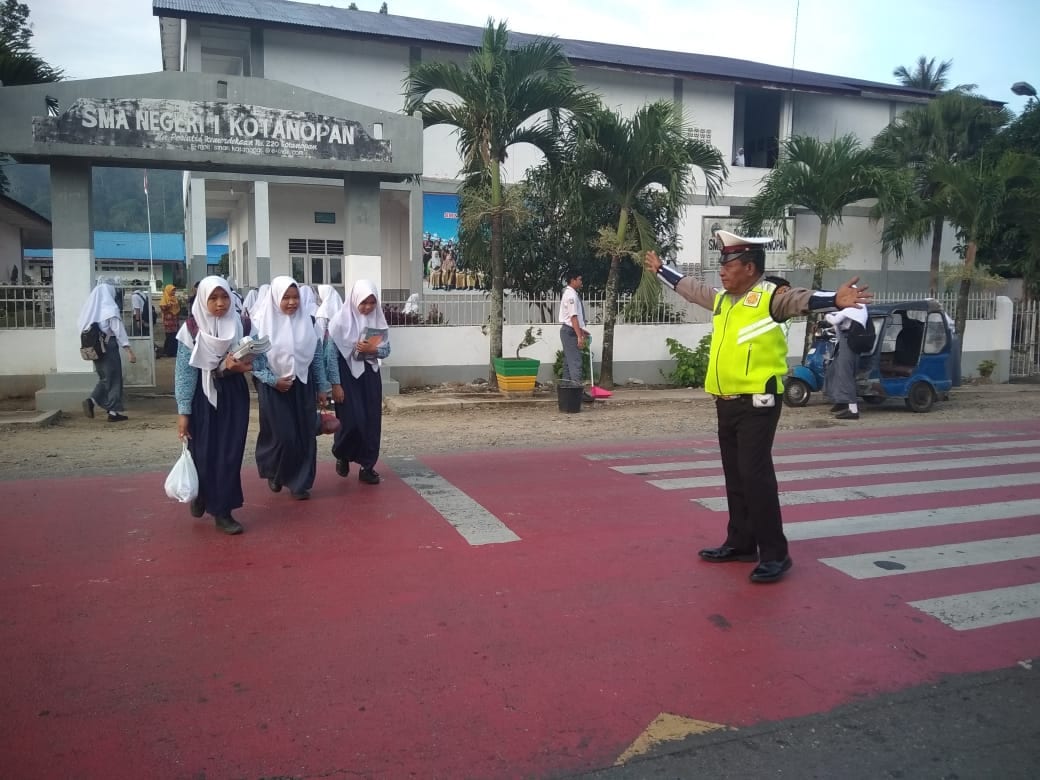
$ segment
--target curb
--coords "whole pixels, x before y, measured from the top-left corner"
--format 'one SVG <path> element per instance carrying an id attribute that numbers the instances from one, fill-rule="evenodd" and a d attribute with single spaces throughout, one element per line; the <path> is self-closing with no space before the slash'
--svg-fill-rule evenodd
<path id="1" fill-rule="evenodd" d="M 37 412 L 0 412 L 0 429 L 22 427 L 44 427 L 54 424 L 61 416 L 61 410 L 49 410 Z"/>

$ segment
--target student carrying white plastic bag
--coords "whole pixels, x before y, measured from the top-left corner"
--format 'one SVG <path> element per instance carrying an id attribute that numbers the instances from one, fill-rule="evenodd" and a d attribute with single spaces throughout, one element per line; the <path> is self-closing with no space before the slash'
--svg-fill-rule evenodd
<path id="1" fill-rule="evenodd" d="M 170 472 L 165 482 L 165 491 L 168 496 L 182 503 L 189 503 L 198 496 L 199 484 L 198 474 L 193 460 L 185 440 L 182 447 L 182 452 Z"/>

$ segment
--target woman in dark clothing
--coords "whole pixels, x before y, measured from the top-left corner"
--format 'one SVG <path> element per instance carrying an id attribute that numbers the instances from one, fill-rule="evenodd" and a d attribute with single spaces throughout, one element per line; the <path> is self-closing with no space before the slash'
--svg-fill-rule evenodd
<path id="1" fill-rule="evenodd" d="M 317 403 L 325 401 L 329 388 L 325 370 L 323 346 L 317 337 L 312 319 L 301 310 L 299 287 L 290 276 L 275 277 L 265 295 L 258 295 L 250 323 L 257 338 L 268 337 L 271 343 L 270 351 L 255 358 L 253 372 L 257 385 L 260 414 L 260 426 L 256 448 L 256 460 L 260 477 L 266 479 L 271 490 L 278 493 L 285 485 L 296 500 L 308 500 L 315 479 L 317 447 L 316 441 Z"/>
<path id="2" fill-rule="evenodd" d="M 380 360 L 389 356 L 390 348 L 387 324 L 379 303 L 377 290 L 371 282 L 359 279 L 352 289 L 349 300 L 329 322 L 326 346 L 326 362 L 336 413 L 342 425 L 334 437 L 332 452 L 336 459 L 336 473 L 343 478 L 349 475 L 349 464 L 352 460 L 360 465 L 359 481 L 369 484 L 378 484 L 381 478 L 374 468 L 378 459 L 381 438 L 382 382 L 379 373 Z"/>
<path id="3" fill-rule="evenodd" d="M 221 277 L 211 276 L 201 280 L 190 317 L 181 327 L 177 335 L 177 360 L 175 374 L 175 393 L 178 409 L 178 434 L 187 441 L 199 476 L 199 494 L 191 503 L 191 515 L 199 518 L 207 511 L 214 516 L 216 527 L 230 535 L 240 534 L 244 529 L 230 514 L 243 505 L 241 470 L 248 424 L 250 399 L 244 373 L 250 369 L 249 362 L 236 360 L 230 353 L 243 337 L 242 324 L 232 304 L 230 289 Z"/>
<path id="4" fill-rule="evenodd" d="M 165 339 L 162 354 L 167 357 L 176 357 L 178 349 L 177 335 L 179 330 L 179 320 L 180 304 L 176 296 L 176 287 L 171 284 L 165 286 L 160 303 Z"/>

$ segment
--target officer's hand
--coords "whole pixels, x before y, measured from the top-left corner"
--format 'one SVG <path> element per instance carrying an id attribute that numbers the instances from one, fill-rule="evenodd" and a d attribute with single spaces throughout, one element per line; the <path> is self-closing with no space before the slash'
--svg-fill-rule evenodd
<path id="1" fill-rule="evenodd" d="M 648 271 L 653 274 L 656 274 L 658 270 L 662 267 L 662 263 L 655 251 L 649 249 L 645 256 L 645 266 Z"/>
<path id="2" fill-rule="evenodd" d="M 843 308 L 852 307 L 861 308 L 873 300 L 873 294 L 869 292 L 869 285 L 856 286 L 860 277 L 854 277 L 839 288 L 836 293 L 835 302 L 837 308 Z"/>

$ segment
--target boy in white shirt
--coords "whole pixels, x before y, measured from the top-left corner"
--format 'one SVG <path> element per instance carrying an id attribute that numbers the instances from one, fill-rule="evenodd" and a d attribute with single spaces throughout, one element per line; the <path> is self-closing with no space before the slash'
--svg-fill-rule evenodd
<path id="1" fill-rule="evenodd" d="M 583 382 L 582 369 L 582 352 L 589 334 L 586 328 L 583 306 L 578 292 L 581 288 L 583 281 L 581 273 L 570 268 L 566 274 L 567 286 L 563 289 L 559 314 L 561 339 L 564 355 L 562 379 L 579 383 Z"/>

